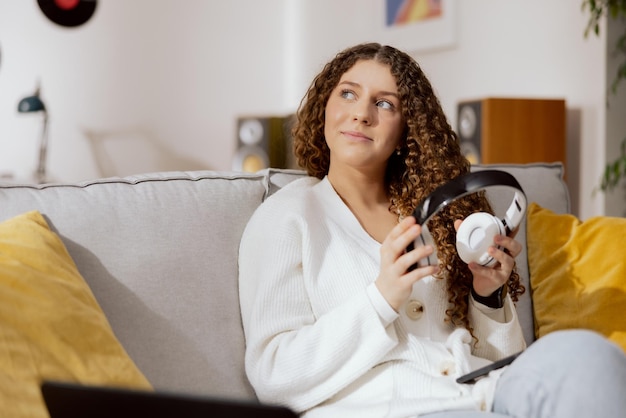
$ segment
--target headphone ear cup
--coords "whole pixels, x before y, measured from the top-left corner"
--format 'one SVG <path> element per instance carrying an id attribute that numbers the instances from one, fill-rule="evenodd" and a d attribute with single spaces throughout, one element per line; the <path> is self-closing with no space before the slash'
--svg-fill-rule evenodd
<path id="1" fill-rule="evenodd" d="M 505 229 L 503 223 L 496 217 L 490 214 L 482 212 L 478 212 L 470 215 L 462 222 L 456 237 L 456 245 L 459 256 L 465 263 L 475 262 L 480 265 L 485 266 L 490 266 L 494 264 L 496 260 L 488 254 L 487 249 L 494 244 L 494 236 L 505 233 Z"/>

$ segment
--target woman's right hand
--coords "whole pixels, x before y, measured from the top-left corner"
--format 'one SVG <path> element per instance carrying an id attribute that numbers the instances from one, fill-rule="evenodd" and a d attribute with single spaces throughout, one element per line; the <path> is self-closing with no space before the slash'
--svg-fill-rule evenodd
<path id="1" fill-rule="evenodd" d="M 380 273 L 375 283 L 380 292 L 394 310 L 399 311 L 401 306 L 411 295 L 413 284 L 424 277 L 435 274 L 440 270 L 438 266 L 419 267 L 409 272 L 409 267 L 433 252 L 432 246 L 419 246 L 410 252 L 406 252 L 407 246 L 421 234 L 421 226 L 417 224 L 414 216 L 408 216 L 392 229 L 383 242 L 380 250 L 381 256 L 381 268 Z"/>

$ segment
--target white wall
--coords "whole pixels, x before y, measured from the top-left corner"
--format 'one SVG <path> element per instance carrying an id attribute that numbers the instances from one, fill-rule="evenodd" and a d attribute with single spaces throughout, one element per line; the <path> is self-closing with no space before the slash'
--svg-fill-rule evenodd
<path id="1" fill-rule="evenodd" d="M 376 26 L 381 0 L 249 0 L 223 1 L 191 0 L 100 0 L 94 18 L 81 27 L 70 29 L 54 25 L 43 16 L 35 1 L 0 0 L 0 171 L 10 170 L 18 176 L 26 176 L 35 168 L 36 144 L 40 126 L 32 115 L 16 114 L 18 99 L 33 92 L 38 78 L 42 84 L 42 95 L 51 112 L 49 169 L 54 177 L 64 180 L 82 180 L 98 176 L 84 130 L 122 130 L 137 127 L 150 131 L 159 140 L 212 169 L 229 170 L 235 149 L 235 120 L 238 114 L 279 114 L 294 111 L 309 82 L 325 62 L 340 49 L 357 42 L 375 40 L 380 31 Z M 456 44 L 451 48 L 430 52 L 411 51 L 429 76 L 452 123 L 456 124 L 456 103 L 461 100 L 490 96 L 533 97 L 564 97 L 567 101 L 570 130 L 568 141 L 568 177 L 576 212 L 583 218 L 604 212 L 603 196 L 591 196 L 604 164 L 606 55 L 604 35 L 583 39 L 586 19 L 577 0 L 454 0 L 457 6 Z"/>
<path id="2" fill-rule="evenodd" d="M 451 48 L 427 52 L 415 51 L 411 52 L 429 77 L 453 126 L 456 127 L 456 104 L 462 100 L 493 96 L 502 97 L 563 98 L 567 101 L 569 123 L 568 136 L 567 175 L 572 197 L 574 211 L 584 218 L 604 211 L 602 195 L 591 195 L 597 183 L 604 163 L 605 65 L 604 33 L 599 37 L 583 38 L 586 18 L 581 12 L 580 4 L 571 0 L 511 0 L 506 2 L 495 0 L 454 0 L 456 5 L 457 19 L 456 44 Z M 341 48 L 358 41 L 379 40 L 371 28 L 376 17 L 370 13 L 377 8 L 378 0 L 305 0 L 301 15 L 307 17 L 304 29 L 304 55 L 299 70 L 309 78 L 319 69 L 320 64 Z"/>
<path id="3" fill-rule="evenodd" d="M 201 0 L 99 0 L 95 15 L 85 25 L 75 28 L 61 27 L 49 21 L 33 0 L 0 0 L 0 47 L 2 56 L 0 66 L 0 171 L 12 171 L 19 178 L 27 177 L 35 168 L 40 125 L 37 115 L 17 114 L 17 104 L 21 98 L 34 92 L 38 79 L 42 86 L 42 97 L 50 112 L 50 143 L 49 170 L 53 178 L 72 181 L 98 177 L 85 130 L 100 131 L 142 130 L 209 168 L 229 169 L 234 149 L 235 114 L 282 111 L 281 83 L 284 76 L 283 27 L 285 20 L 282 0 L 234 0 L 216 2 Z"/>

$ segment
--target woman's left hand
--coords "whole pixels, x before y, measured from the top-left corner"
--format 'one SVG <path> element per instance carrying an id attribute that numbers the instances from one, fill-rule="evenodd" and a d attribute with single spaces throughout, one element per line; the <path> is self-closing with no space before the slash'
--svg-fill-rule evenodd
<path id="1" fill-rule="evenodd" d="M 520 254 L 522 248 L 521 244 L 512 237 L 501 235 L 497 235 L 494 239 L 494 245 L 489 247 L 488 252 L 497 262 L 493 267 L 484 267 L 474 262 L 469 263 L 468 266 L 473 275 L 473 287 L 475 292 L 481 296 L 488 297 L 506 283 L 510 276 L 515 264 L 515 257 Z M 457 231 L 462 222 L 461 220 L 456 220 L 454 225 Z"/>

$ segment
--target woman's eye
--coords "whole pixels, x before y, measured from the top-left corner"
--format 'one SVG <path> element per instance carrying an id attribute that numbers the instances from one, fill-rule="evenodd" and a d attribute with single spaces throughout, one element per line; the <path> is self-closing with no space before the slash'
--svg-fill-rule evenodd
<path id="1" fill-rule="evenodd" d="M 354 100 L 356 97 L 355 93 L 349 90 L 342 90 L 341 93 L 341 97 L 346 98 L 344 99 Z"/>
<path id="2" fill-rule="evenodd" d="M 390 110 L 394 109 L 394 105 L 390 102 L 385 100 L 380 100 L 375 104 L 379 107 Z"/>

